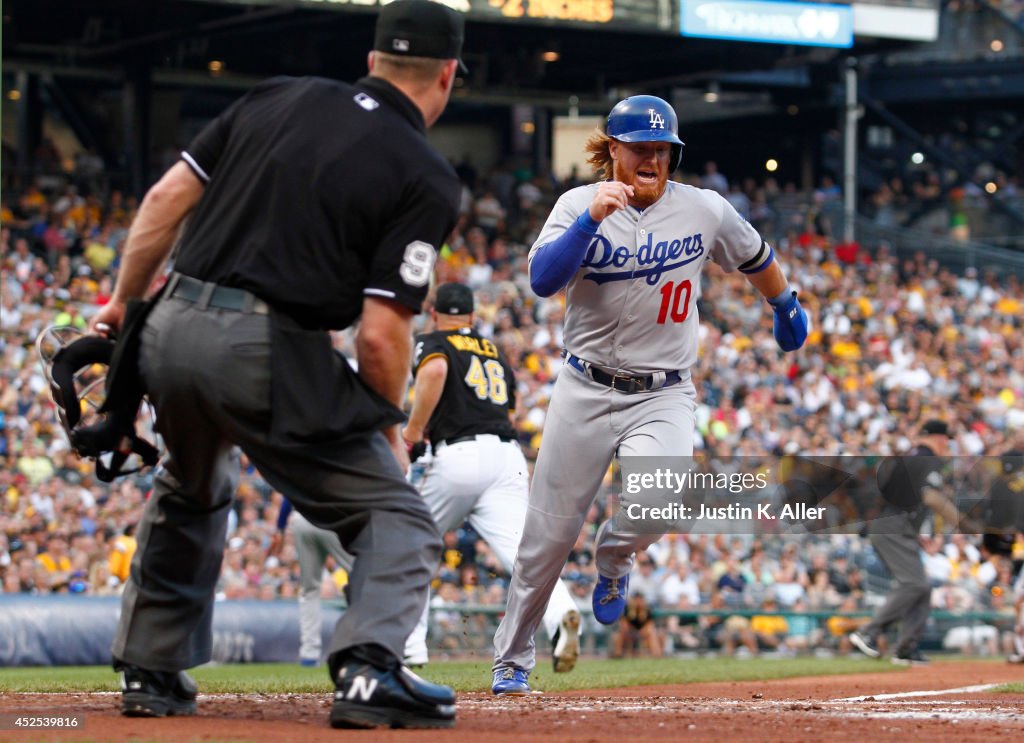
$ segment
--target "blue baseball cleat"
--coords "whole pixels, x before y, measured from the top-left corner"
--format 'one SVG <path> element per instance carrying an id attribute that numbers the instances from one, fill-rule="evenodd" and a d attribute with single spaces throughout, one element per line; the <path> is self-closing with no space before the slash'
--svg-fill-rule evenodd
<path id="1" fill-rule="evenodd" d="M 532 694 L 528 681 L 528 671 L 512 667 L 502 667 L 493 672 L 492 693 L 496 695 L 519 696 Z"/>
<path id="2" fill-rule="evenodd" d="M 592 603 L 594 616 L 597 621 L 606 625 L 614 624 L 624 612 L 626 605 L 629 580 L 629 574 L 616 579 L 610 578 L 600 575 L 593 592 Z"/>

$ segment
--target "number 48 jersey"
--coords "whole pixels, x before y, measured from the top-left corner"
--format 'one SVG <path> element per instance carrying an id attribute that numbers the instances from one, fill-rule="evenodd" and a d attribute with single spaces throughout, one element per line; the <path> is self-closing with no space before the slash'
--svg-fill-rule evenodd
<path id="1" fill-rule="evenodd" d="M 512 439 L 516 434 L 507 414 L 515 408 L 515 376 L 504 355 L 494 343 L 468 328 L 436 332 L 416 336 L 413 369 L 414 376 L 429 359 L 441 356 L 447 359 L 448 371 L 441 397 L 427 425 L 427 437 L 435 444 L 457 438 L 479 434 L 492 434 Z"/>

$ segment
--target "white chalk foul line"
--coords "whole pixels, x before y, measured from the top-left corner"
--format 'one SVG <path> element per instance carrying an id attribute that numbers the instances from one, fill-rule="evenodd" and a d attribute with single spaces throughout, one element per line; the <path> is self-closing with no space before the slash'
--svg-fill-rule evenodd
<path id="1" fill-rule="evenodd" d="M 950 694 L 965 694 L 985 692 L 995 688 L 999 684 L 981 684 L 969 686 L 938 690 L 924 690 L 885 694 L 874 694 L 830 700 L 834 702 L 850 702 L 883 701 L 895 699 L 940 696 Z"/>
<path id="2" fill-rule="evenodd" d="M 583 720 L 593 713 L 599 717 L 604 713 L 639 713 L 659 716 L 686 713 L 693 715 L 780 712 L 803 712 L 816 711 L 820 715 L 834 719 L 872 719 L 884 722 L 940 720 L 954 724 L 980 722 L 1018 727 L 1024 724 L 1024 714 L 1017 706 L 994 706 L 974 707 L 971 700 L 922 699 L 914 697 L 975 693 L 993 688 L 996 683 L 936 691 L 912 692 L 812 702 L 800 702 L 791 700 L 737 699 L 698 700 L 679 698 L 673 699 L 661 698 L 657 701 L 626 698 L 599 700 L 570 700 L 553 696 L 541 703 L 528 703 L 521 699 L 480 698 L 460 699 L 459 710 L 499 709 L 504 712 L 527 711 L 577 714 Z M 893 697 L 912 697 L 899 702 Z"/>

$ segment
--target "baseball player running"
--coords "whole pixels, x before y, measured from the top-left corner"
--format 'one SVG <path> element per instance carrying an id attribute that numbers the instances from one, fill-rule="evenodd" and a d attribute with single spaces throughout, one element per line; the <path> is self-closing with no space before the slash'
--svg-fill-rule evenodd
<path id="1" fill-rule="evenodd" d="M 526 522 L 512 575 L 507 612 L 496 634 L 492 689 L 495 694 L 530 694 L 528 676 L 535 664 L 534 635 L 564 563 L 613 456 L 691 456 L 693 448 L 695 389 L 690 372 L 697 356 L 699 283 L 704 262 L 713 261 L 727 271 L 740 270 L 774 309 L 774 336 L 784 352 L 800 348 L 807 336 L 808 319 L 769 246 L 719 193 L 667 181 L 682 158 L 675 111 L 663 99 L 644 95 L 623 99 L 609 113 L 606 132 L 595 132 L 585 145 L 592 165 L 609 180 L 572 189 L 560 197 L 530 252 L 530 285 L 540 296 L 549 296 L 566 286 L 565 347 L 567 365 L 556 381 L 532 485 Z M 600 576 L 592 598 L 597 621 L 614 624 L 624 610 L 633 554 L 658 539 L 657 535 L 619 533 L 606 522 L 598 531 L 596 560 Z"/>
<path id="2" fill-rule="evenodd" d="M 528 469 L 508 415 L 515 406 L 515 377 L 507 359 L 494 343 L 473 331 L 474 297 L 469 287 L 451 282 L 438 288 L 433 314 L 436 331 L 416 337 L 414 355 L 414 401 L 407 426 L 401 432 L 409 448 L 429 437 L 434 455 L 422 481 L 421 492 L 442 534 L 455 528 L 467 520 L 486 541 L 506 571 L 511 572 L 526 518 L 528 498 Z M 565 562 L 564 554 L 549 592 L 551 600 L 539 609 L 549 636 L 554 640 L 553 664 L 555 672 L 568 672 L 575 666 L 579 647 L 580 614 L 567 586 L 556 578 Z M 426 662 L 427 607 L 406 645 L 406 662 L 417 664 Z"/>

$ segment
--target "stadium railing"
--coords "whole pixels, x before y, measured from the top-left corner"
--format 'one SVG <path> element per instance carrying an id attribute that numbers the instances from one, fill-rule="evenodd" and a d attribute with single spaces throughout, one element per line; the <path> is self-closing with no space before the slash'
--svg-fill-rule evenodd
<path id="1" fill-rule="evenodd" d="M 454 655 L 486 653 L 490 651 L 493 632 L 505 610 L 505 606 L 480 604 L 452 604 L 431 608 L 431 633 L 429 641 L 432 651 L 448 652 Z M 670 616 L 679 617 L 681 625 L 697 623 L 701 617 L 727 617 L 781 616 L 789 618 L 800 616 L 814 619 L 823 631 L 823 639 L 815 646 L 824 649 L 834 648 L 841 635 L 828 635 L 827 622 L 832 619 L 863 620 L 872 614 L 871 608 L 848 612 L 833 610 L 815 610 L 797 611 L 782 609 L 772 611 L 756 608 L 739 607 L 718 609 L 686 609 L 678 610 L 655 608 L 651 610 L 652 617 L 661 624 Z M 978 628 L 988 626 L 996 628 L 997 633 L 1012 629 L 1015 620 L 1012 613 L 988 610 L 954 611 L 934 610 L 921 646 L 928 651 L 944 651 L 944 639 L 949 631 L 958 627 L 970 628 L 967 647 L 959 648 L 956 652 L 983 653 L 982 643 L 974 639 Z M 588 606 L 579 609 L 586 619 L 582 642 L 584 653 L 594 653 L 606 649 L 608 639 L 615 630 L 616 624 L 606 627 L 596 623 Z M 435 622 L 438 613 L 445 615 L 458 615 L 458 621 Z M 697 651 L 709 650 L 705 646 Z"/>

